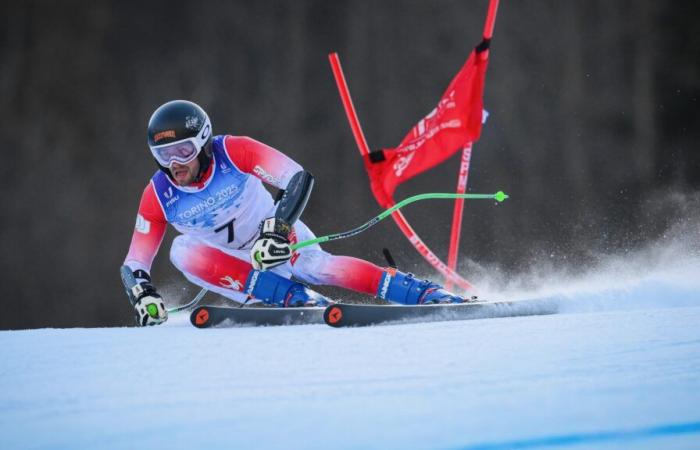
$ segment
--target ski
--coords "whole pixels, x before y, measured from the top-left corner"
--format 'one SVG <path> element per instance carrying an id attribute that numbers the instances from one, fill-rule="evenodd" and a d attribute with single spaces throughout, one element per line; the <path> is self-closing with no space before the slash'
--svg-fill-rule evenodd
<path id="1" fill-rule="evenodd" d="M 212 306 L 200 306 L 192 311 L 190 318 L 192 325 L 199 328 L 245 326 L 299 325 L 310 324 L 323 324 L 324 307 L 302 307 L 288 308 L 266 307 L 234 307 Z"/>
<path id="2" fill-rule="evenodd" d="M 527 301 L 499 302 L 486 302 L 478 301 L 458 304 L 404 305 L 345 304 L 339 303 L 327 307 L 324 314 L 324 322 L 333 327 L 343 327 L 364 326 L 393 323 L 414 323 L 438 321 L 468 320 L 473 319 L 536 315 L 553 314 L 557 312 L 557 305 L 549 302 Z"/>

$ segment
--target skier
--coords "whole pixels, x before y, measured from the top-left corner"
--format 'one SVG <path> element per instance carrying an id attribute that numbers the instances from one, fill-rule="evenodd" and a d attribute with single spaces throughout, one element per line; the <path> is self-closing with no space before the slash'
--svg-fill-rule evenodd
<path id="1" fill-rule="evenodd" d="M 167 321 L 167 312 L 161 297 L 152 283 L 149 271 L 170 222 L 181 234 L 174 239 L 170 253 L 171 262 L 193 283 L 238 302 L 249 304 L 260 302 L 281 307 L 327 305 L 328 300 L 291 277 L 310 284 L 337 286 L 403 304 L 445 303 L 462 302 L 466 299 L 447 291 L 437 284 L 391 268 L 385 269 L 359 258 L 331 255 L 315 245 L 292 251 L 290 244 L 314 238 L 314 234 L 299 218 L 305 208 L 314 183 L 314 177 L 294 161 L 275 149 L 248 137 L 225 135 L 214 136 L 210 119 L 202 108 L 190 101 L 176 100 L 161 105 L 152 115 L 148 125 L 148 145 L 159 167 L 142 194 L 131 244 L 124 263 L 133 273 L 137 283 L 132 289 L 125 286 L 140 325 L 155 325 Z M 264 187 L 263 182 L 280 190 L 276 202 Z"/>

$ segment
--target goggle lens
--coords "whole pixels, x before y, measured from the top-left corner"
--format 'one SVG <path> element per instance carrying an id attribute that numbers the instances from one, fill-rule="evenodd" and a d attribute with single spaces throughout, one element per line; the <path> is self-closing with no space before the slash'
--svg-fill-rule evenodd
<path id="1" fill-rule="evenodd" d="M 189 140 L 157 147 L 152 147 L 151 150 L 154 156 L 161 165 L 168 167 L 174 162 L 185 164 L 193 160 L 197 154 L 197 147 Z"/>

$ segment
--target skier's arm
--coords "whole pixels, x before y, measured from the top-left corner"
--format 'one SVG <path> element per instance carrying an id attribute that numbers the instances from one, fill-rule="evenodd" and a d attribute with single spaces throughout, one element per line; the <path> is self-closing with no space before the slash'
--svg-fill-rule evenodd
<path id="1" fill-rule="evenodd" d="M 314 184 L 313 176 L 292 159 L 275 149 L 248 137 L 226 136 L 225 146 L 229 157 L 239 169 L 255 176 L 265 182 L 282 190 L 274 216 L 262 221 L 260 236 L 251 250 L 253 266 L 257 269 L 267 269 L 283 263 L 290 259 L 292 255 L 289 238 L 292 226 L 301 215 L 307 203 Z"/>
<path id="2" fill-rule="evenodd" d="M 137 278 L 147 278 L 137 276 L 142 272 L 148 276 L 152 263 L 165 235 L 167 224 L 163 211 L 158 202 L 153 186 L 149 183 L 142 195 L 129 251 L 125 259 L 124 264 L 130 267 L 136 274 Z"/>
<path id="3" fill-rule="evenodd" d="M 264 270 L 284 263 L 290 259 L 292 255 L 290 237 L 293 223 L 298 219 L 306 205 L 313 185 L 313 176 L 304 170 L 294 175 L 288 184 L 277 206 L 275 216 L 265 219 L 262 223 L 260 229 L 260 236 L 251 249 L 251 262 L 254 268 Z"/>
<path id="4" fill-rule="evenodd" d="M 137 323 L 142 326 L 159 324 L 167 321 L 167 312 L 161 297 L 152 284 L 149 272 L 154 258 L 161 244 L 166 231 L 167 223 L 163 212 L 156 198 L 152 184 L 149 184 L 142 195 L 134 231 L 129 251 L 124 263 L 124 268 L 133 272 L 133 280 L 129 282 L 122 277 L 130 301 L 136 312 Z"/>
<path id="5" fill-rule="evenodd" d="M 313 187 L 314 179 L 312 174 L 305 170 L 296 162 L 279 151 L 267 145 L 248 137 L 232 136 L 226 136 L 225 146 L 228 156 L 241 171 L 252 174 L 264 182 L 282 190 L 274 217 L 290 226 L 299 218 L 305 207 Z"/>
<path id="6" fill-rule="evenodd" d="M 251 174 L 266 183 L 280 189 L 286 189 L 293 176 L 303 170 L 302 166 L 281 152 L 267 145 L 249 137 L 228 135 L 225 139 L 225 148 L 229 157 L 239 170 Z"/>

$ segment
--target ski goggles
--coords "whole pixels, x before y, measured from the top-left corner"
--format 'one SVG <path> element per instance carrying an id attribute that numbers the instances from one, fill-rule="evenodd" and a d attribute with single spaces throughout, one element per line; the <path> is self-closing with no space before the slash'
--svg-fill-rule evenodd
<path id="1" fill-rule="evenodd" d="M 186 164 L 194 160 L 197 156 L 201 148 L 199 140 L 195 138 L 191 138 L 173 143 L 150 147 L 152 154 L 159 164 L 165 167 L 170 167 L 173 162 L 176 162 L 180 164 Z"/>
<path id="2" fill-rule="evenodd" d="M 204 125 L 197 136 L 166 144 L 161 145 L 149 146 L 153 156 L 160 165 L 169 168 L 172 163 L 176 162 L 180 164 L 186 164 L 194 160 L 202 149 L 206 144 L 211 135 L 211 123 L 207 117 Z"/>

